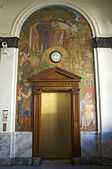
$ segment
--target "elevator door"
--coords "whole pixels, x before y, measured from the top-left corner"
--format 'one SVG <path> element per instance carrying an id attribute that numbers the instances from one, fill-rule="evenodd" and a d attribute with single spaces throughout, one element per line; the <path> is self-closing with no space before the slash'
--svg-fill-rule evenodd
<path id="1" fill-rule="evenodd" d="M 66 92 L 58 93 L 60 92 L 54 93 L 48 93 L 44 92 L 42 93 L 41 102 L 41 117 L 40 136 L 40 140 L 39 151 L 40 157 L 47 159 L 59 159 L 70 158 L 72 157 L 71 130 L 71 97 L 70 93 L 64 93 Z"/>

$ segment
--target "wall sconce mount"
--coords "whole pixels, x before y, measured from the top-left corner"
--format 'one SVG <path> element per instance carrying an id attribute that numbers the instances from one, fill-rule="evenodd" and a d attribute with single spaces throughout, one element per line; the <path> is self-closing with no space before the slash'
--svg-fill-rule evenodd
<path id="1" fill-rule="evenodd" d="M 3 41 L 4 42 L 1 42 L 2 47 L 2 51 L 1 54 L 6 55 L 8 54 L 8 46 L 7 42 Z"/>

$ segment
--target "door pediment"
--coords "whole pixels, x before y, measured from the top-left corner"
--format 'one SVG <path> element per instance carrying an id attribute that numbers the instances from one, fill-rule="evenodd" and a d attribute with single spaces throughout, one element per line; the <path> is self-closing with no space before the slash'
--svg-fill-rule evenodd
<path id="1" fill-rule="evenodd" d="M 33 82 L 40 81 L 75 81 L 79 82 L 81 78 L 81 77 L 74 74 L 58 67 L 53 67 L 55 68 L 50 68 L 38 73 L 37 75 L 32 76 L 29 80 Z"/>

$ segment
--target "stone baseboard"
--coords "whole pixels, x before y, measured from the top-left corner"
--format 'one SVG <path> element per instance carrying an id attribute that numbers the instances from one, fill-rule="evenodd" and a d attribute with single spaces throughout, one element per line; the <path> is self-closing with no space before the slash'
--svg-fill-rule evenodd
<path id="1" fill-rule="evenodd" d="M 33 161 L 32 158 L 17 158 L 13 159 L 0 159 L 0 166 L 7 166 L 20 165 L 32 165 Z"/>
<path id="2" fill-rule="evenodd" d="M 112 166 L 112 158 L 104 157 L 90 157 L 88 158 L 81 158 L 80 163 L 82 165 L 94 165 L 107 166 Z"/>
<path id="3" fill-rule="evenodd" d="M 0 166 L 11 166 L 15 165 L 13 166 L 19 165 L 38 166 L 42 164 L 43 162 L 44 164 L 44 160 L 42 163 L 42 160 L 39 158 L 16 158 L 14 159 L 0 159 Z M 80 157 L 82 158 L 74 158 L 74 162 L 72 163 L 71 161 L 71 164 L 76 165 L 93 165 L 108 166 L 112 166 L 112 158 L 104 157 L 94 157 L 84 158 Z M 51 159 L 50 161 L 52 161 Z"/>

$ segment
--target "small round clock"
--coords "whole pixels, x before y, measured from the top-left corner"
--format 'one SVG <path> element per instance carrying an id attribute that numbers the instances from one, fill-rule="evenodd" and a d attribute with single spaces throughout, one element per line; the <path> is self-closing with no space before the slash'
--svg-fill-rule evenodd
<path id="1" fill-rule="evenodd" d="M 55 50 L 51 52 L 50 55 L 50 60 L 55 63 L 57 63 L 61 61 L 62 55 L 59 51 Z"/>

